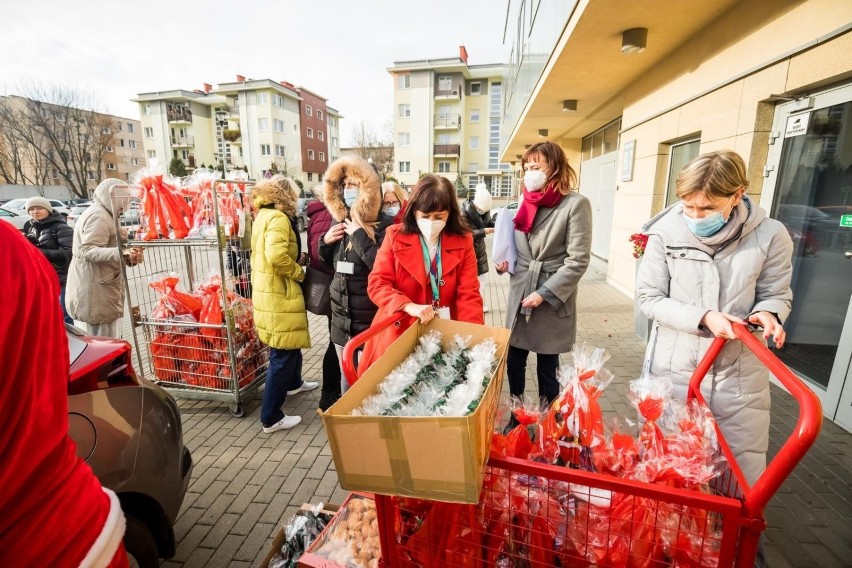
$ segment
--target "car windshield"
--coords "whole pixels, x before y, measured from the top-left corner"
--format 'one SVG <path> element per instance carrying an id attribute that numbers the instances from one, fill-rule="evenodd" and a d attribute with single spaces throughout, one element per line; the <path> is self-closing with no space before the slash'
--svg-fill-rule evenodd
<path id="1" fill-rule="evenodd" d="M 18 209 L 23 208 L 27 200 L 22 198 L 18 199 L 14 199 L 4 204 L 4 207 L 8 209 Z"/>

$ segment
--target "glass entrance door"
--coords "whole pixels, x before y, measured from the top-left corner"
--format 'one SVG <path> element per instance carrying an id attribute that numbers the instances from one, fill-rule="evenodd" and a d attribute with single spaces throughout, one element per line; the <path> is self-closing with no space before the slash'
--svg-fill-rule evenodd
<path id="1" fill-rule="evenodd" d="M 852 383 L 847 379 L 852 351 L 849 344 L 852 339 L 850 300 L 852 296 L 852 227 L 852 85 L 777 107 L 773 132 L 778 135 L 767 164 L 772 173 L 767 181 L 764 205 L 771 202 L 770 215 L 785 224 L 794 243 L 792 288 L 794 295 L 792 313 L 784 325 L 788 335 L 786 345 L 776 353 L 787 365 L 805 379 L 822 400 L 824 409 L 829 418 L 835 419 L 844 390 L 852 391 Z"/>

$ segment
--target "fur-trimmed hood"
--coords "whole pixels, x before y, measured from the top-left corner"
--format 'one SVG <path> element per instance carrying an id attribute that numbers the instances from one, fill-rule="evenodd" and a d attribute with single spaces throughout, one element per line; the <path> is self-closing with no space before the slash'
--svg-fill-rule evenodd
<path id="1" fill-rule="evenodd" d="M 294 217 L 296 214 L 296 208 L 297 200 L 296 195 L 297 187 L 294 181 L 284 176 L 275 176 L 268 180 L 264 180 L 253 187 L 251 193 L 251 199 L 255 209 L 259 209 L 265 205 L 274 204 L 275 209 L 282 211 L 289 217 Z"/>
<path id="2" fill-rule="evenodd" d="M 350 155 L 341 158 L 332 163 L 324 175 L 323 188 L 323 201 L 334 219 L 338 222 L 343 221 L 347 216 L 347 209 L 344 198 L 344 181 L 348 177 L 360 180 L 360 190 L 359 195 L 352 208 L 350 214 L 353 220 L 359 221 L 370 237 L 374 240 L 374 228 L 381 212 L 382 198 L 381 184 L 378 174 L 368 162 L 359 156 Z"/>

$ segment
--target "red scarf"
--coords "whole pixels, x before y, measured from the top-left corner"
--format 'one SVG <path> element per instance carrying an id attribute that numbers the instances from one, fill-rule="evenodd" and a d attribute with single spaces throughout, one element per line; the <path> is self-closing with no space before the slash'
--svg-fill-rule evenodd
<path id="1" fill-rule="evenodd" d="M 527 191 L 524 187 L 523 194 L 523 199 L 514 218 L 515 229 L 524 233 L 530 233 L 534 220 L 539 207 L 545 207 L 550 208 L 559 204 L 564 197 L 564 195 L 556 189 L 555 184 L 550 183 L 544 191 L 536 192 Z"/>

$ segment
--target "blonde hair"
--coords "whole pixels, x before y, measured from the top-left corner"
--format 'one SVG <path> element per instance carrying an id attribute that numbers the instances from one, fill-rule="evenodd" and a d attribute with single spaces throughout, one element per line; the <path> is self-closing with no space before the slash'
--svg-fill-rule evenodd
<path id="1" fill-rule="evenodd" d="M 700 155 L 687 164 L 678 175 L 676 181 L 676 194 L 679 199 L 683 199 L 700 192 L 712 199 L 732 197 L 741 187 L 747 189 L 749 184 L 746 167 L 744 161 L 740 155 L 733 151 L 727 150 L 722 150 Z"/>
<path id="2" fill-rule="evenodd" d="M 382 194 L 382 199 L 386 193 L 391 192 L 395 195 L 399 202 L 401 207 L 406 200 L 405 195 L 401 187 L 395 182 L 389 181 L 381 184 Z"/>

